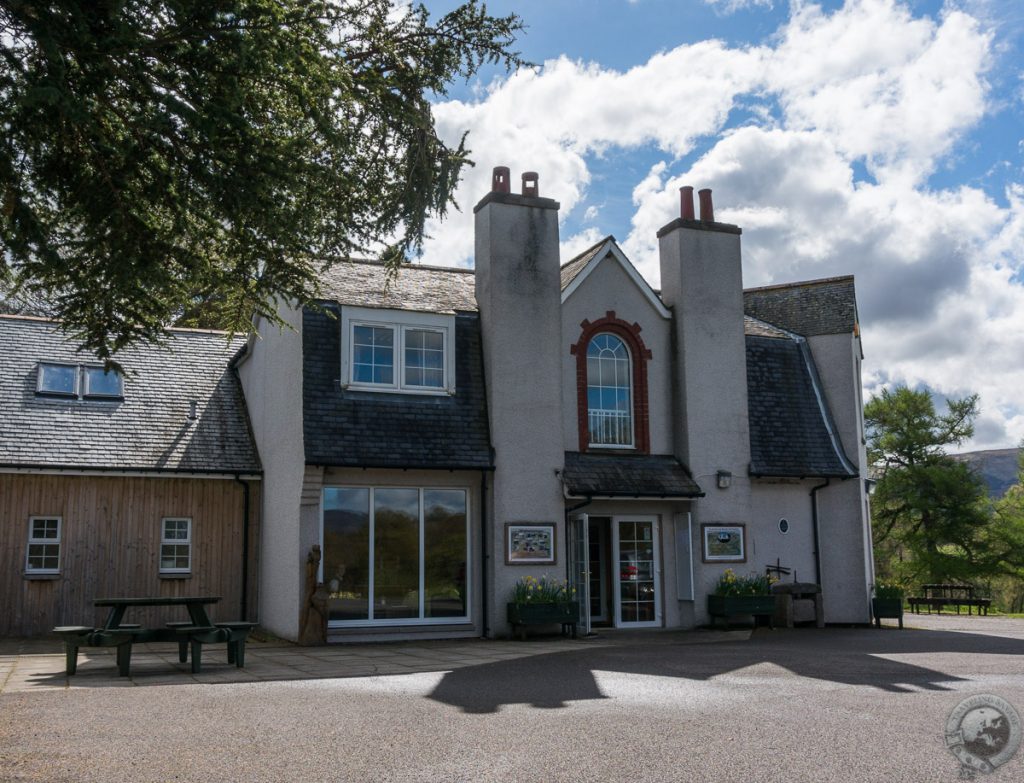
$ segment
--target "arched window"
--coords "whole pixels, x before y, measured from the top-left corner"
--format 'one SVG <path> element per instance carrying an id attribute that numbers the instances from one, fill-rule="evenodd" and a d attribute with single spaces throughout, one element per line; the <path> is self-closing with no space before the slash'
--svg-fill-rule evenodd
<path id="1" fill-rule="evenodd" d="M 615 311 L 609 311 L 597 321 L 583 320 L 580 325 L 581 331 L 576 343 L 570 345 L 570 354 L 576 357 L 577 409 L 580 453 L 586 452 L 591 448 L 614 448 L 631 449 L 642 454 L 650 453 L 647 363 L 653 356 L 640 335 L 641 325 L 617 318 Z"/>
<path id="2" fill-rule="evenodd" d="M 624 342 L 618 337 L 609 333 L 596 334 L 590 341 L 587 350 L 587 408 L 590 445 L 607 446 L 633 446 L 633 413 L 630 354 Z"/>

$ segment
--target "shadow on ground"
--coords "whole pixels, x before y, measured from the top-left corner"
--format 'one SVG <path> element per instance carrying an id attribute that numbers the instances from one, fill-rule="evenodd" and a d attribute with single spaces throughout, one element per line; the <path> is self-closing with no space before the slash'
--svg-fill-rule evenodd
<path id="1" fill-rule="evenodd" d="M 773 664 L 799 676 L 853 686 L 874 687 L 894 694 L 923 690 L 944 691 L 965 679 L 933 668 L 891 660 L 885 657 L 912 654 L 1024 655 L 1024 640 L 965 633 L 852 629 L 796 629 L 782 631 L 758 630 L 749 641 L 702 645 L 613 646 L 458 669 L 446 674 L 429 698 L 475 713 L 495 712 L 504 705 L 527 704 L 541 708 L 563 707 L 571 701 L 605 698 L 594 677 L 594 670 L 680 678 L 702 681 L 760 664 Z"/>

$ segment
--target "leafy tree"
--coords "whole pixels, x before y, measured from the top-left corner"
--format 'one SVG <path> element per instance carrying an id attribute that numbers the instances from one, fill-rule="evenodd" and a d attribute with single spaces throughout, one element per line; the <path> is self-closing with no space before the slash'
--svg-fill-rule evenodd
<path id="1" fill-rule="evenodd" d="M 935 582 L 969 580 L 988 575 L 993 567 L 987 529 L 990 520 L 985 503 L 986 494 L 982 479 L 964 463 L 949 456 L 945 449 L 961 443 L 973 434 L 973 422 L 978 412 L 977 395 L 947 401 L 948 413 L 938 415 L 930 394 L 902 386 L 884 392 L 865 406 L 868 458 L 879 477 L 872 503 L 872 517 L 876 562 L 880 575 Z"/>
<path id="2" fill-rule="evenodd" d="M 1024 612 L 1024 447 L 1018 457 L 1018 482 L 993 504 L 991 525 L 987 532 L 987 547 L 990 553 L 991 567 L 998 575 L 994 582 L 995 596 L 1006 610 L 1019 613 Z"/>
<path id="3" fill-rule="evenodd" d="M 273 316 L 279 297 L 304 303 L 316 297 L 319 270 L 348 256 L 385 245 L 392 264 L 421 247 L 425 218 L 445 214 L 468 154 L 464 139 L 452 148 L 437 136 L 429 101 L 457 78 L 469 78 L 485 63 L 515 68 L 524 63 L 511 47 L 522 26 L 517 16 L 494 17 L 473 0 L 433 22 L 422 5 L 395 9 L 389 0 L 56 0 L 48 3 L 0 0 L 0 290 L 15 300 L 44 303 L 83 345 L 107 360 L 131 341 L 160 339 L 169 324 L 187 314 L 238 330 L 247 330 L 253 311 Z"/>

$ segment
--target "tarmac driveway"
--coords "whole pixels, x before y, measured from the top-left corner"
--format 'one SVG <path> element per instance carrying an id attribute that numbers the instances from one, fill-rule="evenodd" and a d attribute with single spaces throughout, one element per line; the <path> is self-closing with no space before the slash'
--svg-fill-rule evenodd
<path id="1" fill-rule="evenodd" d="M 172 649 L 151 651 L 133 662 L 134 678 L 119 681 L 111 659 L 87 661 L 68 684 L 59 654 L 0 654 L 0 781 L 543 781 L 957 781 L 960 764 L 945 747 L 944 724 L 953 707 L 970 694 L 995 693 L 1024 712 L 1024 621 L 977 618 L 912 618 L 924 630 L 808 629 L 724 633 L 694 632 L 601 637 L 586 641 L 459 642 L 306 649 L 253 646 L 244 674 L 230 668 L 212 651 L 197 679 L 178 669 Z M 985 780 L 1024 780 L 1024 749 Z"/>

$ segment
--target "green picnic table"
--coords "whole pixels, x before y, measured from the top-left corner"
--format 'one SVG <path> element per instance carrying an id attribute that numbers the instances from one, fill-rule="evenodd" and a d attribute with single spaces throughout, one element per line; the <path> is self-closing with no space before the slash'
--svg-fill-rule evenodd
<path id="1" fill-rule="evenodd" d="M 108 598 L 96 599 L 93 605 L 110 609 L 102 628 L 96 629 L 84 626 L 66 626 L 54 628 L 54 632 L 63 638 L 66 656 L 66 672 L 69 676 L 76 673 L 78 648 L 85 646 L 114 647 L 120 676 L 129 676 L 132 645 L 136 643 L 161 642 L 174 642 L 178 644 L 180 662 L 185 663 L 191 648 L 192 658 L 191 672 L 198 673 L 201 669 L 201 648 L 204 643 L 226 643 L 228 662 L 240 667 L 244 666 L 244 650 L 246 637 L 255 624 L 243 621 L 212 623 L 205 608 L 220 601 L 218 596 L 203 596 L 195 597 L 175 596 L 171 597 Z M 160 628 L 144 628 L 136 624 L 123 623 L 126 612 L 133 607 L 153 607 L 157 606 L 184 606 L 190 618 L 185 622 L 171 622 Z"/>

